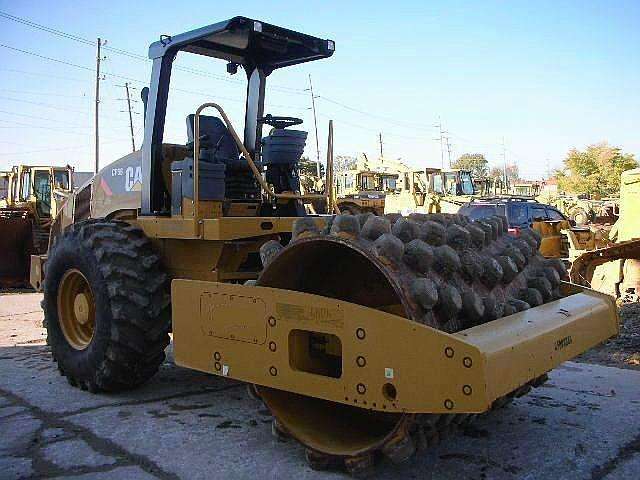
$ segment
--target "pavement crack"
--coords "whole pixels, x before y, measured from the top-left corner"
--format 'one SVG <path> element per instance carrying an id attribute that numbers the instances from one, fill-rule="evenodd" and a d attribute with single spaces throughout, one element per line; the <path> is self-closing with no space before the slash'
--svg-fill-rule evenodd
<path id="1" fill-rule="evenodd" d="M 592 468 L 590 480 L 602 480 L 610 473 L 617 469 L 621 464 L 628 460 L 634 455 L 640 452 L 640 433 L 636 437 L 619 448 L 615 456 L 603 464 Z"/>
<path id="2" fill-rule="evenodd" d="M 15 404 L 25 408 L 24 415 L 30 415 L 40 421 L 41 425 L 29 448 L 29 453 L 33 461 L 33 467 L 35 471 L 35 477 L 40 478 L 58 475 L 78 475 L 83 473 L 106 472 L 118 467 L 130 465 L 139 467 L 147 473 L 161 480 L 179 480 L 179 476 L 165 470 L 146 456 L 130 452 L 111 440 L 100 437 L 87 428 L 75 424 L 59 415 L 52 412 L 48 412 L 30 403 L 18 395 L 0 388 L 0 394 Z M 116 459 L 115 463 L 107 465 L 72 467 L 66 469 L 53 464 L 44 458 L 41 448 L 50 442 L 41 442 L 41 433 L 47 428 L 59 428 L 73 433 L 75 437 L 85 442 L 98 453 Z"/>

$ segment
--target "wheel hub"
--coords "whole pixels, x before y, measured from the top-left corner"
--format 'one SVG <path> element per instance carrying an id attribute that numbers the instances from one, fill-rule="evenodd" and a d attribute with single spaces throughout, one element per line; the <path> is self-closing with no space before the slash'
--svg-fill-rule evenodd
<path id="1" fill-rule="evenodd" d="M 89 303 L 86 293 L 80 293 L 75 296 L 74 303 L 74 313 L 78 322 L 85 326 L 89 320 Z"/>
<path id="2" fill-rule="evenodd" d="M 77 350 L 83 350 L 89 346 L 94 335 L 95 327 L 95 308 L 93 294 L 86 278 L 78 269 L 71 269 L 64 274 L 59 284 L 58 297 L 58 318 L 60 327 L 64 336 L 71 347 Z"/>

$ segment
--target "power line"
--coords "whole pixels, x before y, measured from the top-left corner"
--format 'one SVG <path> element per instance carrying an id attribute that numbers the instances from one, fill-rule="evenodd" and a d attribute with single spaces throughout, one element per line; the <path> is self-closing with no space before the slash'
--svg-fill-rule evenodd
<path id="1" fill-rule="evenodd" d="M 367 116 L 385 121 L 392 124 L 405 128 L 409 127 L 414 128 L 429 128 L 424 126 L 417 124 L 405 122 L 400 122 L 394 119 L 387 117 L 375 114 L 353 107 L 341 102 L 332 99 L 322 95 L 317 95 L 316 98 L 323 100 L 341 107 L 348 110 Z"/>
<path id="2" fill-rule="evenodd" d="M 73 98 L 81 98 L 85 99 L 90 98 L 86 95 L 70 95 L 62 94 L 47 92 L 42 92 L 30 91 L 7 89 L 0 89 L 0 92 L 12 93 L 16 94 L 29 95 L 34 95 L 50 97 Z"/>
<path id="3" fill-rule="evenodd" d="M 2 110 L 0 110 L 0 113 L 28 118 L 39 120 L 51 121 L 52 120 L 47 118 L 26 114 L 13 112 Z M 61 124 L 65 124 L 72 127 L 79 128 L 88 128 L 84 125 L 67 122 L 63 122 L 56 120 L 54 122 Z"/>
<path id="4" fill-rule="evenodd" d="M 90 138 L 90 133 L 83 133 L 75 131 L 71 131 L 67 129 L 57 129 L 57 128 L 40 125 L 35 125 L 32 123 L 22 123 L 13 121 L 5 120 L 0 119 L 0 122 L 5 123 L 11 124 L 11 127 L 7 127 L 5 128 L 26 127 L 30 129 L 38 128 L 36 129 L 44 129 L 66 134 L 77 135 L 85 137 Z M 110 137 L 103 137 L 116 141 L 122 141 L 122 138 Z M 57 120 L 49 119 L 43 119 L 54 122 Z"/>
<path id="5" fill-rule="evenodd" d="M 43 102 L 33 101 L 8 97 L 0 96 L 0 100 L 3 100 L 28 104 L 57 110 L 84 114 L 89 113 L 86 111 L 62 107 L 60 107 Z"/>
<path id="6" fill-rule="evenodd" d="M 96 72 L 95 69 L 44 55 L 10 46 L 0 43 L 0 47 L 4 47 L 17 52 L 37 57 L 46 60 L 62 64 L 87 71 Z M 214 95 L 203 92 L 180 88 L 172 88 L 172 91 L 196 95 L 209 98 L 214 97 L 223 100 L 240 103 L 244 103 L 244 101 L 229 97 L 223 97 L 218 95 Z M 116 78 L 143 85 L 148 85 L 149 82 L 123 75 L 110 72 L 102 72 L 103 76 Z M 277 105 L 273 105 L 274 106 L 285 108 L 291 108 L 301 110 L 306 108 L 298 107 L 299 106 Z M 49 76 L 45 74 L 41 74 L 44 76 Z"/>
<path id="7" fill-rule="evenodd" d="M 61 107 L 43 102 L 39 102 L 28 100 L 14 98 L 8 97 L 0 96 L 0 100 L 3 100 L 28 104 L 31 105 L 40 106 L 45 108 L 67 112 L 85 114 L 91 113 L 88 110 L 71 109 L 69 108 Z M 110 115 L 108 116 L 102 115 L 102 118 L 105 118 L 113 120 L 119 120 L 121 119 Z"/>
<path id="8" fill-rule="evenodd" d="M 346 125 L 355 128 L 376 133 L 376 134 L 380 133 L 378 129 L 367 127 L 349 122 L 336 117 L 321 113 L 318 113 L 318 115 L 329 119 L 332 119 L 339 124 Z M 403 139 L 420 141 L 424 141 L 424 138 L 402 135 L 400 134 L 390 133 L 386 131 L 385 136 L 397 137 Z M 387 140 L 384 141 L 388 142 Z"/>
<path id="9" fill-rule="evenodd" d="M 60 37 L 90 46 L 94 45 L 93 41 L 83 37 L 40 24 L 24 18 L 9 14 L 9 13 L 0 11 L 0 18 L 4 18 Z M 229 78 L 222 75 L 191 67 L 176 65 L 174 69 L 201 76 L 212 78 L 229 83 L 240 84 L 244 84 L 241 81 Z M 150 62 L 149 57 L 122 49 L 106 46 L 103 48 L 107 51 L 141 61 Z M 290 93 L 302 95 L 306 95 L 304 89 L 276 85 L 272 85 L 267 88 L 280 90 L 284 93 Z"/>
<path id="10" fill-rule="evenodd" d="M 91 68 L 79 65 L 69 62 L 38 54 L 30 51 L 24 50 L 1 43 L 0 42 L 0 47 L 6 48 L 15 51 L 25 54 L 33 56 L 50 61 L 74 67 L 88 71 L 94 72 L 95 70 Z"/>
<path id="11" fill-rule="evenodd" d="M 0 71 L 3 71 L 13 73 L 18 73 L 24 75 L 29 75 L 42 77 L 55 79 L 68 81 L 72 81 L 85 83 L 88 81 L 85 79 L 73 78 L 64 76 L 52 75 L 48 73 L 37 72 L 33 72 L 16 69 L 12 69 L 0 68 Z"/>

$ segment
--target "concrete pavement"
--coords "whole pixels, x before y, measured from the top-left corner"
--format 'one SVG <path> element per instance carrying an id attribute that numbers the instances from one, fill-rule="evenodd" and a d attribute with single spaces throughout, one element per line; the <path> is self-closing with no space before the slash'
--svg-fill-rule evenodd
<path id="1" fill-rule="evenodd" d="M 242 384 L 225 379 L 186 370 L 167 362 L 152 380 L 137 391 L 114 395 L 96 395 L 73 388 L 59 375 L 46 346 L 38 322 L 39 294 L 22 294 L 19 301 L 0 294 L 0 479 L 23 478 L 101 479 L 105 478 L 164 479 L 346 478 L 339 472 L 315 472 L 306 465 L 303 449 L 292 440 L 280 441 L 271 436 L 269 411 L 248 397 Z M 479 479 L 640 479 L 640 372 L 587 364 L 567 363 L 550 374 L 550 382 L 504 409 L 483 417 L 466 430 L 446 438 L 440 446 L 420 454 L 404 465 L 380 464 L 376 478 Z"/>

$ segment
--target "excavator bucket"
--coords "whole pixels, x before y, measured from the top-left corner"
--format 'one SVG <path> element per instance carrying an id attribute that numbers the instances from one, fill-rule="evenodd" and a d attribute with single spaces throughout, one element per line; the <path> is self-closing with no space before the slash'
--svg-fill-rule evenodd
<path id="1" fill-rule="evenodd" d="M 0 288 L 17 288 L 29 286 L 30 256 L 34 251 L 32 228 L 32 221 L 25 212 L 9 211 L 1 211 L 0 216 L 0 269 Z"/>

